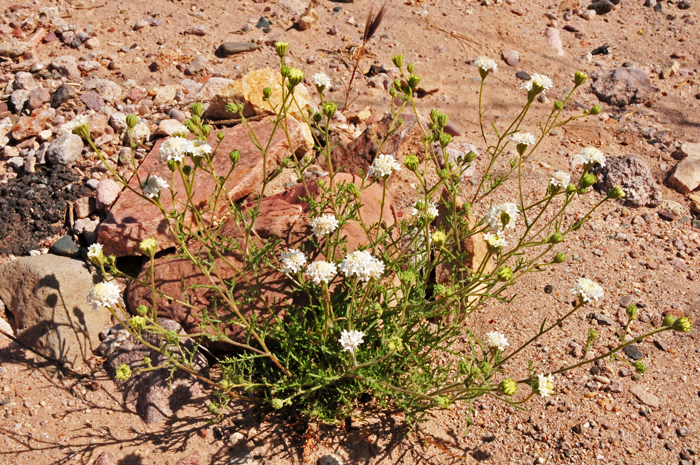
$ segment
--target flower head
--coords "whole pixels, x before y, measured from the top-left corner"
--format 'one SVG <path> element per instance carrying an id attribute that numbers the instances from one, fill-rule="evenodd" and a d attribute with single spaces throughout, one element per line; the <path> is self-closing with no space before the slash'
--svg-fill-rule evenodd
<path id="1" fill-rule="evenodd" d="M 206 141 L 200 140 L 192 140 L 191 156 L 194 158 L 198 157 L 202 157 L 206 155 L 211 155 L 212 149 L 210 145 Z"/>
<path id="2" fill-rule="evenodd" d="M 144 195 L 150 198 L 156 198 L 160 196 L 161 189 L 168 187 L 168 183 L 163 179 L 158 176 L 153 175 L 148 177 L 141 187 Z"/>
<path id="3" fill-rule="evenodd" d="M 377 279 L 381 277 L 384 272 L 385 265 L 382 261 L 374 257 L 368 251 L 355 251 L 346 257 L 339 266 L 339 270 L 344 273 L 346 277 L 356 276 L 362 281 L 368 282 L 371 279 Z"/>
<path id="4" fill-rule="evenodd" d="M 335 216 L 331 214 L 326 214 L 316 218 L 312 222 L 312 231 L 315 236 L 319 238 L 332 233 L 337 229 L 339 223 Z"/>
<path id="5" fill-rule="evenodd" d="M 516 145 L 522 145 L 527 146 L 534 145 L 537 141 L 536 137 L 530 133 L 524 132 L 518 132 L 511 135 L 510 141 Z"/>
<path id="6" fill-rule="evenodd" d="M 496 348 L 501 351 L 504 351 L 509 344 L 506 337 L 502 333 L 498 332 L 490 332 L 486 334 L 487 338 L 486 343 L 489 348 Z"/>
<path id="7" fill-rule="evenodd" d="M 343 330 L 339 341 L 344 351 L 349 351 L 354 352 L 363 341 L 364 333 L 360 331 L 352 330 L 351 331 Z"/>
<path id="8" fill-rule="evenodd" d="M 324 73 L 317 73 L 312 76 L 312 81 L 317 88 L 326 88 L 330 87 L 331 83 L 331 81 L 329 77 Z"/>
<path id="9" fill-rule="evenodd" d="M 506 378 L 506 379 L 502 381 L 499 385 L 499 389 L 505 394 L 510 396 L 514 395 L 517 391 L 517 383 L 514 379 L 510 378 Z"/>
<path id="10" fill-rule="evenodd" d="M 121 292 L 115 282 L 111 281 L 109 282 L 102 282 L 94 285 L 92 289 L 87 294 L 87 300 L 93 307 L 96 311 L 101 306 L 110 307 L 119 302 Z"/>
<path id="11" fill-rule="evenodd" d="M 487 72 L 492 71 L 496 72 L 497 68 L 497 63 L 492 59 L 485 57 L 479 56 L 474 62 L 474 66 L 478 68 L 481 71 Z"/>
<path id="12" fill-rule="evenodd" d="M 281 254 L 280 259 L 282 263 L 283 267 L 283 272 L 286 274 L 290 274 L 297 273 L 306 264 L 307 260 L 305 254 L 297 249 L 290 249 L 290 250 Z"/>
<path id="13" fill-rule="evenodd" d="M 161 159 L 165 161 L 172 160 L 177 162 L 181 162 L 187 153 L 191 153 L 193 150 L 193 146 L 192 142 L 183 137 L 173 136 L 165 140 L 160 147 L 159 152 Z"/>
<path id="14" fill-rule="evenodd" d="M 186 138 L 187 138 L 190 132 L 188 128 L 184 125 L 183 124 L 179 124 L 172 129 L 170 133 L 171 136 Z"/>
<path id="15" fill-rule="evenodd" d="M 499 233 L 504 231 L 505 229 L 514 227 L 516 218 L 519 213 L 518 206 L 514 203 L 505 203 L 500 205 L 495 205 L 491 207 L 485 219 L 491 229 Z"/>
<path id="16" fill-rule="evenodd" d="M 394 157 L 391 155 L 380 154 L 369 168 L 368 173 L 370 176 L 385 177 L 389 176 L 393 171 L 398 171 L 401 169 L 401 165 L 395 161 Z"/>
<path id="17" fill-rule="evenodd" d="M 541 92 L 548 90 L 553 84 L 552 80 L 548 77 L 544 75 L 533 73 L 530 80 L 525 82 L 521 85 L 521 89 L 527 90 L 529 93 L 534 87 Z"/>
<path id="18" fill-rule="evenodd" d="M 425 214 L 428 219 L 432 220 L 436 218 L 439 214 L 439 212 L 436 204 L 430 201 L 425 208 Z M 411 215 L 414 216 L 423 214 L 423 209 L 424 203 L 423 201 L 419 201 L 413 204 L 411 211 Z"/>
<path id="19" fill-rule="evenodd" d="M 88 125 L 89 124 L 88 119 L 86 115 L 78 115 L 71 121 L 65 124 L 64 128 L 71 132 L 73 132 L 77 128 Z"/>
<path id="20" fill-rule="evenodd" d="M 147 322 L 146 318 L 145 318 L 141 316 L 133 316 L 129 319 L 129 323 L 136 331 L 140 331 L 142 330 L 146 327 L 148 322 Z"/>
<path id="21" fill-rule="evenodd" d="M 604 290 L 600 285 L 593 281 L 586 278 L 582 278 L 578 280 L 573 289 L 573 293 L 581 298 L 585 302 L 597 301 L 604 296 Z"/>
<path id="22" fill-rule="evenodd" d="M 147 238 L 142 240 L 139 246 L 140 251 L 150 258 L 154 257 L 158 249 L 158 246 L 156 240 L 152 238 Z"/>
<path id="23" fill-rule="evenodd" d="M 542 397 L 546 397 L 550 396 L 554 394 L 554 384 L 553 375 L 549 375 L 539 374 L 538 379 L 537 391 Z"/>
<path id="24" fill-rule="evenodd" d="M 121 381 L 126 381 L 131 377 L 132 373 L 132 372 L 129 366 L 125 364 L 122 364 L 117 368 L 116 373 L 116 378 Z"/>
<path id="25" fill-rule="evenodd" d="M 489 233 L 484 234 L 484 239 L 490 246 L 494 248 L 498 248 L 506 246 L 507 242 L 502 231 L 501 232 Z"/>
<path id="26" fill-rule="evenodd" d="M 98 243 L 94 243 L 88 247 L 88 250 L 87 255 L 89 260 L 93 261 L 103 256 L 103 250 L 102 245 Z"/>
<path id="27" fill-rule="evenodd" d="M 602 151 L 596 148 L 592 147 L 586 147 L 571 159 L 574 166 L 577 165 L 592 166 L 596 164 L 596 163 L 601 165 L 601 167 L 605 167 L 605 157 Z"/>
<path id="28" fill-rule="evenodd" d="M 297 85 L 303 81 L 305 74 L 301 69 L 295 68 L 290 68 L 288 72 L 288 77 L 290 85 L 293 87 Z"/>
<path id="29" fill-rule="evenodd" d="M 305 275 L 316 284 L 329 283 L 337 273 L 337 266 L 333 263 L 322 261 L 314 261 L 306 268 Z"/>
<path id="30" fill-rule="evenodd" d="M 556 171 L 551 178 L 550 183 L 553 187 L 560 188 L 566 188 L 570 182 L 570 174 L 560 171 Z"/>

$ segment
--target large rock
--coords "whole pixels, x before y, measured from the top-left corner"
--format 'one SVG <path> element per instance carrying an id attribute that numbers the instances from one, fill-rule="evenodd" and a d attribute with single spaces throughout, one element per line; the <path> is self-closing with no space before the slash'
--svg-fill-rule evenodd
<path id="1" fill-rule="evenodd" d="M 138 246 L 144 238 L 155 238 L 161 250 L 175 245 L 168 226 L 159 209 L 127 189 L 115 203 L 108 216 L 99 228 L 99 242 L 103 244 L 105 253 L 118 256 L 139 255 Z M 267 172 L 263 173 L 263 156 L 250 139 L 248 129 L 244 124 L 223 130 L 226 136 L 218 150 L 218 155 L 214 159 L 215 171 L 221 175 L 226 174 L 230 166 L 229 152 L 235 149 L 240 150 L 241 158 L 225 185 L 232 200 L 239 200 L 258 190 L 265 176 L 277 168 L 281 159 L 291 154 L 287 138 L 283 130 L 277 129 L 269 147 L 266 166 Z M 165 162 L 160 159 L 158 151 L 163 140 L 157 142 L 151 152 L 139 166 L 140 179 L 145 180 L 148 175 L 157 175 L 166 180 L 170 180 L 171 174 Z M 210 176 L 199 170 L 196 175 L 194 183 L 194 203 L 200 207 L 206 206 L 214 189 L 214 185 Z M 273 124 L 267 121 L 250 123 L 259 140 L 267 141 L 272 134 Z M 303 139 L 301 125 L 290 118 L 289 135 L 292 144 L 296 147 L 301 147 Z M 184 189 L 180 178 L 175 176 L 175 191 L 179 193 L 178 199 L 182 200 Z M 172 208 L 170 194 L 166 193 L 160 198 L 167 211 Z M 141 190 L 135 175 L 128 182 L 133 189 Z M 209 141 L 213 147 L 217 142 L 216 133 L 212 132 Z M 191 224 L 192 218 L 189 216 L 184 219 L 187 225 Z"/>
<path id="2" fill-rule="evenodd" d="M 195 308 L 212 310 L 216 292 L 207 287 L 211 284 L 201 271 L 187 259 L 172 257 L 156 259 L 155 269 L 156 285 L 158 290 L 176 299 L 176 302 L 158 298 L 158 315 L 180 322 L 188 333 L 196 331 L 202 319 L 199 311 L 179 303 L 184 301 L 183 288 L 187 293 L 187 299 Z M 308 204 L 301 199 L 308 197 L 302 184 L 284 193 L 263 199 L 260 206 L 260 215 L 256 218 L 254 229 L 262 242 L 281 240 L 283 244 L 280 249 L 297 248 L 303 244 L 311 260 L 322 259 L 319 252 L 314 252 L 308 238 L 311 234 L 311 220 Z M 227 281 L 236 276 L 239 283 L 232 291 L 242 313 L 248 317 L 254 312 L 267 318 L 270 314 L 263 302 L 256 295 L 248 302 L 244 298 L 251 290 L 234 270 L 243 270 L 243 258 L 237 250 L 226 254 L 230 267 L 221 259 L 214 260 L 222 278 Z M 304 298 L 289 291 L 293 286 L 285 275 L 269 268 L 259 278 L 255 284 L 255 289 L 261 292 L 269 307 L 276 307 L 282 316 L 285 306 Z M 381 206 L 382 186 L 374 182 L 362 191 L 360 214 L 367 227 L 380 221 L 388 227 L 397 221 L 391 196 L 387 195 L 383 211 Z M 351 221 L 344 225 L 341 233 L 346 239 L 345 245 L 350 253 L 369 241 L 363 227 L 358 221 Z M 133 282 L 128 289 L 128 307 L 133 310 L 142 304 L 152 305 L 150 289 Z M 229 337 L 240 342 L 245 339 L 245 331 L 238 326 L 230 326 L 227 332 Z M 229 235 L 236 242 L 242 237 L 237 224 L 229 224 L 224 228 L 223 235 Z M 335 176 L 335 182 L 362 184 L 362 178 L 342 173 Z M 319 199 L 321 190 L 316 183 L 309 183 L 309 196 Z M 229 312 L 218 305 L 221 316 L 232 316 Z M 333 261 L 339 261 L 346 255 L 340 251 Z M 247 271 L 248 280 L 254 277 Z M 327 176 L 324 180 L 327 187 L 329 181 Z M 144 269 L 141 278 L 149 271 Z"/>
<path id="3" fill-rule="evenodd" d="M 645 101 L 651 96 L 653 89 L 649 76 L 645 73 L 635 68 L 618 68 L 599 74 L 593 74 L 592 90 L 600 101 L 621 107 L 631 104 L 640 103 Z"/>
<path id="4" fill-rule="evenodd" d="M 92 355 L 92 351 L 100 345 L 99 332 L 109 324 L 110 314 L 106 308 L 93 309 L 86 301 L 87 293 L 98 279 L 90 273 L 83 261 L 49 254 L 15 259 L 0 265 L 0 297 L 7 306 L 7 310 L 12 316 L 11 324 L 19 340 L 43 354 L 62 361 L 73 367 L 82 366 Z"/>
<path id="5" fill-rule="evenodd" d="M 120 85 L 112 81 L 104 79 L 92 79 L 84 83 L 80 90 L 84 92 L 93 90 L 99 94 L 105 101 L 112 102 L 121 99 L 124 92 Z"/>
<path id="6" fill-rule="evenodd" d="M 118 385 L 127 404 L 135 404 L 135 409 L 146 424 L 160 423 L 188 403 L 205 396 L 205 392 L 198 380 L 182 370 L 177 370 L 171 375 L 170 369 L 161 369 L 135 374 L 127 381 L 119 381 Z M 96 351 L 108 359 L 104 365 L 110 375 L 114 377 L 118 367 L 123 364 L 129 365 L 133 372 L 142 367 L 144 358 L 149 356 L 153 366 L 163 365 L 168 358 L 159 352 L 148 348 L 139 342 L 125 329 L 118 324 L 103 331 L 104 340 Z M 195 369 L 204 375 L 208 375 L 208 364 L 205 357 L 200 353 L 195 353 L 193 358 Z M 163 336 L 142 332 L 142 336 L 146 342 L 159 348 L 163 343 Z M 159 325 L 164 329 L 182 333 L 182 327 L 173 320 L 159 319 Z M 195 349 L 193 341 L 187 338 L 181 338 L 180 346 L 192 353 Z"/>
<path id="7" fill-rule="evenodd" d="M 626 195 L 623 201 L 625 205 L 636 208 L 645 206 L 656 207 L 663 199 L 661 190 L 655 181 L 647 165 L 641 158 L 634 155 L 627 155 L 620 157 L 607 157 L 605 167 L 596 166 L 593 171 L 600 175 L 596 185 L 596 189 L 606 192 L 618 185 L 623 189 Z"/>
<path id="8" fill-rule="evenodd" d="M 693 151 L 686 147 L 687 152 L 686 156 L 678 163 L 668 179 L 669 183 L 679 192 L 685 194 L 689 193 L 696 189 L 700 186 L 700 153 L 697 151 Z M 687 146 L 689 144 L 683 144 Z"/>
<path id="9" fill-rule="evenodd" d="M 78 68 L 76 58 L 72 56 L 68 55 L 63 55 L 53 59 L 50 66 L 56 71 L 62 75 L 70 80 L 75 81 L 81 78 L 81 73 Z"/>
<path id="10" fill-rule="evenodd" d="M 81 137 L 72 133 L 70 134 L 65 134 L 54 140 L 49 147 L 46 153 L 46 159 L 52 164 L 58 164 L 67 165 L 74 162 L 82 152 L 84 145 Z"/>

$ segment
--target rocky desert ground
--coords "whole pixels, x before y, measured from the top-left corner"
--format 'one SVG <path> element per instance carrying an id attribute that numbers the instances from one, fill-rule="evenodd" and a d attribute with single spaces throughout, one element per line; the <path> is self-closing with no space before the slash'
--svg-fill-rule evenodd
<path id="1" fill-rule="evenodd" d="M 352 52 L 361 44 L 366 15 L 384 3 L 371 0 L 93 1 L 42 0 L 25 3 L 0 2 L 0 334 L 0 464 L 183 465 L 226 464 L 568 464 L 700 464 L 700 344 L 696 322 L 700 313 L 700 17 L 700 4 L 694 0 L 389 0 L 388 10 L 359 67 L 346 109 L 342 107 L 352 70 Z M 323 425 L 239 403 L 217 423 L 205 411 L 206 389 L 181 375 L 170 386 L 159 372 L 123 384 L 114 382 L 114 367 L 137 351 L 104 311 L 92 311 L 83 298 L 96 278 L 86 259 L 86 247 L 98 241 L 118 256 L 121 268 L 138 273 L 142 263 L 133 250 L 140 236 L 122 234 L 133 214 L 146 230 L 153 219 L 139 213 L 91 150 L 64 125 L 80 115 L 88 117 L 93 140 L 119 175 L 130 176 L 125 115 L 138 114 L 136 155 L 142 166 L 152 166 L 155 154 L 148 155 L 190 112 L 190 103 L 204 101 L 207 121 L 240 142 L 248 136 L 220 110 L 228 87 L 237 80 L 248 83 L 250 104 L 279 63 L 273 44 L 281 39 L 290 43 L 288 62 L 308 73 L 325 72 L 333 82 L 328 95 L 342 106 L 332 129 L 345 144 L 363 140 L 363 132 L 380 124 L 392 101 L 387 90 L 398 73 L 390 58 L 401 52 L 423 79 L 417 98 L 420 113 L 439 108 L 448 115 L 456 144 L 473 144 L 483 152 L 477 107 L 480 78 L 472 63 L 479 55 L 496 59 L 499 68 L 487 81 L 483 98 L 487 126 L 512 119 L 526 100 L 520 85 L 534 73 L 547 74 L 555 83 L 534 106 L 525 128 L 534 133 L 555 102 L 571 90 L 573 73 L 579 69 L 592 77 L 566 105 L 569 116 L 598 104 L 603 111 L 550 133 L 522 173 L 529 186 L 545 185 L 555 169 L 570 170 L 570 158 L 586 145 L 600 148 L 609 157 L 595 190 L 581 198 L 574 215 L 600 200 L 608 188 L 620 183 L 628 195 L 622 202 L 608 203 L 562 249 L 570 258 L 565 264 L 525 278 L 513 290 L 520 297 L 511 305 L 491 303 L 472 320 L 472 329 L 485 332 L 497 326 L 515 347 L 536 332 L 542 319 L 562 316 L 572 300 L 572 284 L 583 275 L 603 284 L 606 295 L 522 353 L 547 370 L 581 359 L 589 327 L 601 333 L 590 353 L 603 353 L 614 344 L 628 304 L 637 304 L 641 317 L 629 327 L 632 337 L 660 324 L 665 315 L 688 316 L 696 326 L 689 334 L 667 333 L 628 348 L 619 359 L 581 368 L 557 379 L 557 396 L 532 399 L 524 412 L 486 398 L 475 403 L 474 424 L 467 430 L 467 406 L 432 411 L 425 422 L 409 426 L 397 412 L 359 410 L 343 424 Z M 256 197 L 255 178 L 240 179 L 239 200 Z M 396 188 L 395 208 L 410 208 L 409 189 Z M 279 193 L 295 183 L 295 174 L 285 171 L 274 188 Z M 493 200 L 501 203 L 516 194 L 510 183 Z M 462 186 L 468 193 L 486 164 L 477 162 L 475 175 Z M 310 107 L 320 104 L 307 77 Z M 649 368 L 637 374 L 631 363 L 640 360 Z M 62 369 L 45 356 L 69 362 Z"/>

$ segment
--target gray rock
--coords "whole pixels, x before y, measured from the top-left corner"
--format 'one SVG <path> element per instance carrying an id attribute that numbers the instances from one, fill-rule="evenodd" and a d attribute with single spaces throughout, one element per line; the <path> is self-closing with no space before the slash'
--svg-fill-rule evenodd
<path id="1" fill-rule="evenodd" d="M 94 220 L 89 218 L 82 218 L 84 219 L 79 219 L 74 222 L 73 230 L 75 234 L 82 234 L 84 238 L 88 245 L 90 245 L 96 242 L 98 234 L 97 229 L 101 221 L 97 219 Z"/>
<path id="2" fill-rule="evenodd" d="M 318 459 L 317 464 L 318 465 L 343 465 L 343 463 L 338 457 L 333 454 L 326 454 Z"/>
<path id="3" fill-rule="evenodd" d="M 623 348 L 623 352 L 631 359 L 635 361 L 640 360 L 644 357 L 642 353 L 636 344 L 632 344 Z"/>
<path id="4" fill-rule="evenodd" d="M 12 40 L 8 41 L 0 42 L 0 57 L 10 58 L 14 58 L 18 57 L 22 55 L 26 52 L 31 49 L 31 45 L 25 42 L 19 42 Z"/>
<path id="5" fill-rule="evenodd" d="M 99 184 L 100 181 L 95 179 L 88 179 L 85 183 L 87 187 L 91 188 L 91 189 L 95 190 Z"/>
<path id="6" fill-rule="evenodd" d="M 73 134 L 66 134 L 54 140 L 50 145 L 46 154 L 46 158 L 50 164 L 60 164 L 65 165 L 73 163 L 80 155 L 83 149 L 83 142 L 80 136 Z"/>
<path id="7" fill-rule="evenodd" d="M 18 89 L 13 91 L 10 98 L 10 101 L 16 113 L 18 114 L 23 110 L 26 103 L 28 101 L 30 92 L 27 90 L 22 89 Z"/>
<path id="8" fill-rule="evenodd" d="M 171 379 L 169 370 L 161 369 L 133 375 L 127 382 L 118 381 L 118 385 L 123 394 L 126 403 L 135 404 L 136 410 L 146 424 L 160 423 L 195 398 L 202 397 L 206 394 L 197 380 L 181 370 L 176 370 Z M 143 357 L 150 357 L 153 366 L 161 365 L 167 360 L 165 356 L 144 346 L 118 324 L 102 332 L 104 339 L 97 350 L 103 356 L 107 357 L 105 367 L 110 375 L 114 376 L 118 367 L 124 363 L 134 371 L 142 366 Z M 195 353 L 194 360 L 197 371 L 206 375 L 208 371 L 208 364 L 202 353 Z M 158 323 L 162 328 L 184 334 L 180 325 L 172 320 L 160 318 Z M 142 336 L 146 342 L 155 346 L 162 345 L 162 335 L 143 332 Z M 193 340 L 182 337 L 180 345 L 191 352 L 194 348 Z"/>
<path id="9" fill-rule="evenodd" d="M 93 91 L 89 91 L 84 93 L 80 96 L 80 99 L 88 108 L 97 112 L 103 108 L 105 104 L 104 101 L 97 92 Z"/>
<path id="10" fill-rule="evenodd" d="M 125 132 L 128 127 L 126 121 L 126 114 L 119 112 L 115 112 L 111 115 L 109 123 L 114 130 L 117 134 L 121 134 Z"/>
<path id="11" fill-rule="evenodd" d="M 205 26 L 201 25 L 197 25 L 186 28 L 183 32 L 184 35 L 188 35 L 203 36 L 207 34 L 207 30 Z"/>
<path id="12" fill-rule="evenodd" d="M 185 75 L 195 75 L 199 73 L 207 71 L 209 67 L 209 63 L 208 59 L 204 56 L 200 55 L 191 62 L 185 70 Z"/>
<path id="13" fill-rule="evenodd" d="M 18 172 L 23 168 L 24 164 L 24 159 L 21 157 L 11 157 L 6 161 L 6 165 L 10 168 L 17 172 Z"/>
<path id="14" fill-rule="evenodd" d="M 63 83 L 55 90 L 51 96 L 51 105 L 54 109 L 60 106 L 60 105 L 76 98 L 77 98 L 77 94 L 73 88 L 69 85 L 67 83 Z"/>
<path id="15" fill-rule="evenodd" d="M 630 388 L 630 392 L 636 396 L 641 402 L 649 406 L 656 408 L 660 407 L 660 400 L 656 395 L 649 393 L 642 385 L 636 384 L 638 385 L 634 385 Z"/>
<path id="16" fill-rule="evenodd" d="M 600 175 L 595 188 L 604 192 L 618 185 L 622 188 L 626 195 L 621 201 L 626 205 L 635 208 L 647 206 L 656 207 L 662 200 L 662 191 L 656 182 L 644 160 L 637 156 L 628 154 L 622 157 L 607 157 L 605 168 L 597 164 L 593 172 Z"/>
<path id="17" fill-rule="evenodd" d="M 621 307 L 626 307 L 633 303 L 634 299 L 634 296 L 630 295 L 625 295 L 627 296 L 619 297 L 618 301 Z"/>
<path id="18" fill-rule="evenodd" d="M 258 49 L 260 45 L 250 42 L 223 42 L 218 48 L 216 52 L 216 56 L 221 57 L 225 57 Z"/>
<path id="19" fill-rule="evenodd" d="M 171 118 L 176 120 L 180 122 L 180 123 L 184 122 L 187 118 L 187 117 L 184 112 L 181 111 L 175 108 L 171 108 L 166 114 Z"/>
<path id="20" fill-rule="evenodd" d="M 598 0 L 588 6 L 589 11 L 594 9 L 597 15 L 603 15 L 609 13 L 613 9 L 615 5 L 609 0 Z"/>
<path id="21" fill-rule="evenodd" d="M 80 256 L 80 251 L 77 245 L 73 241 L 71 237 L 66 235 L 57 240 L 54 244 L 50 247 L 49 252 L 55 255 L 63 256 L 72 258 L 76 258 Z"/>
<path id="22" fill-rule="evenodd" d="M 22 89 L 25 90 L 31 90 L 37 87 L 38 85 L 34 80 L 32 74 L 27 72 L 19 72 L 15 74 L 13 84 L 13 88 L 16 90 Z"/>
<path id="23" fill-rule="evenodd" d="M 592 75 L 593 82 L 591 88 L 600 101 L 616 106 L 623 107 L 629 104 L 641 103 L 648 99 L 651 95 L 653 90 L 649 76 L 645 73 L 635 68 L 619 68 L 602 73 L 597 73 Z"/>
<path id="24" fill-rule="evenodd" d="M 91 352 L 99 346 L 99 333 L 109 322 L 111 315 L 106 308 L 93 309 L 86 301 L 87 293 L 99 279 L 91 274 L 83 261 L 50 254 L 15 259 L 0 265 L 0 297 L 13 317 L 12 325 L 16 335 L 23 342 L 41 353 L 64 362 L 71 367 L 81 366 L 92 356 Z"/>
<path id="25" fill-rule="evenodd" d="M 145 20 L 140 20 L 142 21 L 139 21 L 134 25 L 133 30 L 138 30 L 143 29 L 149 27 L 149 22 Z"/>
<path id="26" fill-rule="evenodd" d="M 608 316 L 602 313 L 598 312 L 597 312 L 592 315 L 592 317 L 601 325 L 614 325 L 614 321 Z"/>
<path id="27" fill-rule="evenodd" d="M 81 73 L 77 66 L 77 62 L 75 57 L 67 55 L 63 55 L 53 59 L 50 66 L 53 69 L 65 77 L 71 80 L 75 81 L 81 78 Z"/>
<path id="28" fill-rule="evenodd" d="M 50 100 L 50 94 L 48 90 L 42 87 L 38 87 L 30 91 L 28 100 L 26 104 L 27 108 L 32 111 L 41 107 Z"/>
<path id="29" fill-rule="evenodd" d="M 97 92 L 105 101 L 110 102 L 121 99 L 123 92 L 122 86 L 112 81 L 105 79 L 93 78 L 83 84 L 81 88 L 83 92 L 93 90 Z"/>

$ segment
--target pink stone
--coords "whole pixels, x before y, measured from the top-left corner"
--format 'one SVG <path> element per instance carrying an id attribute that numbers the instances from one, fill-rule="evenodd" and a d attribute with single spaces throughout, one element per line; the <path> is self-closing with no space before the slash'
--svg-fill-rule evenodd
<path id="1" fill-rule="evenodd" d="M 23 140 L 30 137 L 36 136 L 43 130 L 50 125 L 54 116 L 51 111 L 45 110 L 40 110 L 29 116 L 23 116 L 12 128 L 12 135 L 15 140 Z"/>
<path id="2" fill-rule="evenodd" d="M 116 200 L 123 187 L 122 184 L 112 179 L 106 179 L 99 183 L 96 190 L 96 196 L 97 208 L 103 210 L 107 210 Z"/>

